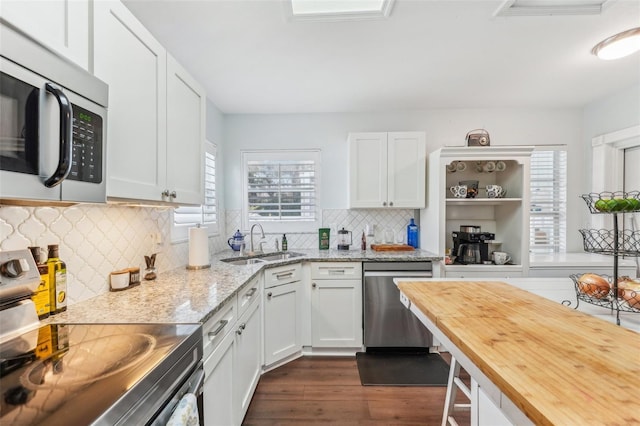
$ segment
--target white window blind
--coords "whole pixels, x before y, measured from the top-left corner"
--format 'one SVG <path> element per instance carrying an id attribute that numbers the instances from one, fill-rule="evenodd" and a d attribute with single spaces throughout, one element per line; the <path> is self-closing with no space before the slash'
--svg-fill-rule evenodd
<path id="1" fill-rule="evenodd" d="M 566 151 L 560 150 L 535 150 L 532 154 L 531 165 L 530 198 L 530 252 L 535 253 L 553 253 L 566 251 L 566 212 L 567 160 Z"/>
<path id="2" fill-rule="evenodd" d="M 292 231 L 316 226 L 319 220 L 318 207 L 317 203 L 319 176 L 319 153 L 315 151 L 284 151 L 280 152 L 243 152 L 245 172 L 245 201 L 246 217 L 248 227 L 254 223 L 269 224 L 269 228 L 274 231 L 287 230 Z M 281 227 L 286 223 L 286 228 Z"/>
<path id="3" fill-rule="evenodd" d="M 206 142 L 206 148 L 204 166 L 204 187 L 205 195 L 204 204 L 200 206 L 188 206 L 176 208 L 173 215 L 174 227 L 174 240 L 182 238 L 186 238 L 188 228 L 199 224 L 208 228 L 210 234 L 215 234 L 218 230 L 218 220 L 216 188 L 216 148 L 214 144 Z"/>

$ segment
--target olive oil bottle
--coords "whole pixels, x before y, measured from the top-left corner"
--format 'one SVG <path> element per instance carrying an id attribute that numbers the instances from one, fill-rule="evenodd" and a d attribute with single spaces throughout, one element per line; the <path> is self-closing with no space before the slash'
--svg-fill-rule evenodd
<path id="1" fill-rule="evenodd" d="M 59 250 L 58 245 L 48 245 L 48 258 L 47 263 L 48 267 L 51 303 L 51 314 L 57 314 L 66 311 L 67 307 L 67 274 L 66 265 L 59 257 Z"/>
<path id="2" fill-rule="evenodd" d="M 41 262 L 41 256 L 40 247 L 29 247 L 37 266 L 40 276 L 40 283 L 31 298 L 35 305 L 38 316 L 40 320 L 44 319 L 50 316 L 51 309 L 50 298 L 50 292 L 49 279 L 48 266 L 46 262 Z"/>

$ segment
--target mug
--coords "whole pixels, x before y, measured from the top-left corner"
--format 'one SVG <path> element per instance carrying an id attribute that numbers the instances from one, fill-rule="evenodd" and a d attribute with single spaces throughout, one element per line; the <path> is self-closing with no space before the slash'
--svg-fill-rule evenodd
<path id="1" fill-rule="evenodd" d="M 460 180 L 459 185 L 464 186 L 466 186 L 467 189 L 466 194 L 466 198 L 475 198 L 478 193 L 478 187 L 479 181 L 477 180 L 468 180 L 466 181 L 461 181 Z"/>
<path id="2" fill-rule="evenodd" d="M 503 265 L 510 261 L 511 259 L 506 252 L 499 252 L 497 251 L 493 253 L 494 261 L 496 265 Z"/>
<path id="3" fill-rule="evenodd" d="M 503 188 L 499 185 L 487 185 L 485 189 L 486 189 L 487 197 L 490 198 L 499 198 L 503 193 Z"/>
<path id="4" fill-rule="evenodd" d="M 483 168 L 484 173 L 485 172 L 490 173 L 496 170 L 496 166 L 495 162 L 491 161 L 487 161 Z"/>
<path id="5" fill-rule="evenodd" d="M 454 197 L 459 198 L 463 198 L 467 196 L 467 186 L 465 185 L 458 185 L 450 187 L 450 190 Z"/>

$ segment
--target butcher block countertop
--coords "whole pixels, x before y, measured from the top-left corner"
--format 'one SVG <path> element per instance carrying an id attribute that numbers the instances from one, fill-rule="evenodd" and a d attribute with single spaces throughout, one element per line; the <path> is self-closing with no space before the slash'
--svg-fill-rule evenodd
<path id="1" fill-rule="evenodd" d="M 433 281 L 428 283 L 404 281 L 397 284 L 402 293 L 466 356 L 535 424 L 562 425 L 623 425 L 640 424 L 640 334 L 577 311 L 552 301 L 501 282 L 463 281 Z"/>

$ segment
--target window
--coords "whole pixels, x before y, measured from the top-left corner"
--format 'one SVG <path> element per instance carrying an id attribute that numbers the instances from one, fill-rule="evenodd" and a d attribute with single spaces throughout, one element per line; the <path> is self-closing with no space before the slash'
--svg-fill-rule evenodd
<path id="1" fill-rule="evenodd" d="M 320 223 L 320 217 L 317 199 L 319 180 L 320 151 L 305 150 L 303 151 L 255 151 L 242 153 L 244 171 L 243 206 L 244 228 L 249 229 L 254 223 L 261 223 L 267 232 L 308 232 L 316 230 Z"/>
<path id="2" fill-rule="evenodd" d="M 174 209 L 173 216 L 172 241 L 181 241 L 188 238 L 188 228 L 193 227 L 199 224 L 208 228 L 209 235 L 217 235 L 218 231 L 218 218 L 216 188 L 216 147 L 213 143 L 206 141 L 205 146 L 204 182 L 205 200 L 204 205 L 198 206 L 181 207 Z"/>
<path id="3" fill-rule="evenodd" d="M 566 212 L 567 160 L 566 151 L 560 149 L 556 150 L 535 150 L 532 155 L 530 189 L 531 197 L 530 204 L 530 252 L 535 253 L 551 253 L 564 252 L 566 248 Z"/>

